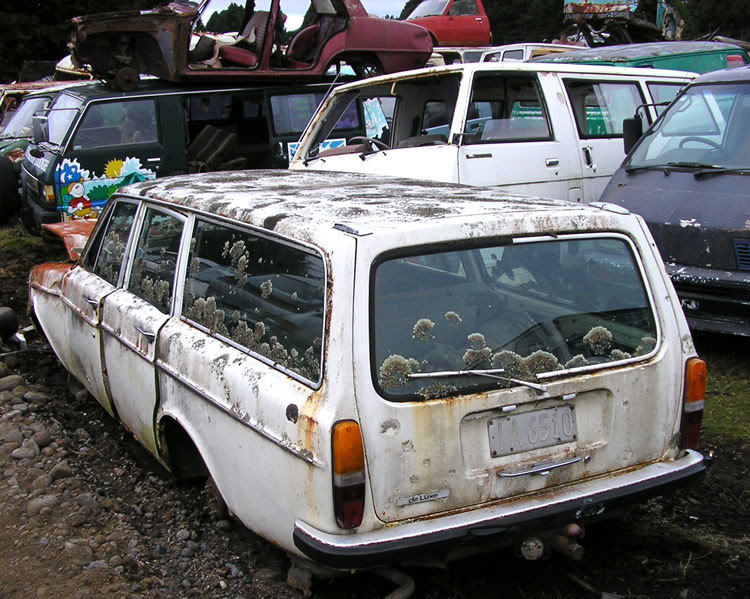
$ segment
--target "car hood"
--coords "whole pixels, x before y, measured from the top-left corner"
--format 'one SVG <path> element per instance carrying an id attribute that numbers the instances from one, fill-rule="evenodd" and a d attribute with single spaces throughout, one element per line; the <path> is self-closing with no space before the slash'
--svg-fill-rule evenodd
<path id="1" fill-rule="evenodd" d="M 750 205 L 748 194 L 749 176 L 727 174 L 696 178 L 692 172 L 671 172 L 666 176 L 663 171 L 639 171 L 629 174 L 620 168 L 612 178 L 602 197 L 602 201 L 620 205 L 645 218 L 665 262 L 732 270 L 736 268 L 735 239 L 750 239 Z"/>

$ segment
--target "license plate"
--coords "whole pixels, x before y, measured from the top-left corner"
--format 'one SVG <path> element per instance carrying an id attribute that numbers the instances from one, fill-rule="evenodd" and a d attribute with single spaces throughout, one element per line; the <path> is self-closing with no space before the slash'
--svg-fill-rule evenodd
<path id="1" fill-rule="evenodd" d="M 565 406 L 492 418 L 488 419 L 489 447 L 492 458 L 574 441 L 577 437 L 577 426 L 574 405 Z"/>

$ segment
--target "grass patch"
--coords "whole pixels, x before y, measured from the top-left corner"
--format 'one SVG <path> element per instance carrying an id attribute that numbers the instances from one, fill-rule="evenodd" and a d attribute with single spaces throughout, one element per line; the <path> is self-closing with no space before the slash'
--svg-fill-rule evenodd
<path id="1" fill-rule="evenodd" d="M 706 436 L 714 442 L 731 442 L 743 445 L 750 444 L 750 371 L 748 364 L 750 353 L 750 339 L 746 338 L 721 335 L 696 335 L 695 340 L 700 356 L 706 360 L 708 371 L 707 394 L 703 422 L 703 429 Z"/>
<path id="2" fill-rule="evenodd" d="M 0 226 L 0 257 L 5 261 L 15 258 L 20 254 L 30 251 L 36 253 L 43 249 L 46 244 L 42 241 L 41 237 L 32 236 L 24 232 L 20 225 Z"/>

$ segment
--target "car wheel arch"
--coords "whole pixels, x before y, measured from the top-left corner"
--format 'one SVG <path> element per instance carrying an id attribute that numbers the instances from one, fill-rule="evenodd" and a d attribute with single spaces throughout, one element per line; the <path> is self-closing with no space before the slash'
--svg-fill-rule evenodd
<path id="1" fill-rule="evenodd" d="M 210 476 L 210 472 L 196 443 L 184 427 L 174 417 L 165 415 L 158 421 L 158 436 L 159 442 L 158 447 L 160 456 L 167 465 L 174 476 L 179 479 L 204 478 Z"/>

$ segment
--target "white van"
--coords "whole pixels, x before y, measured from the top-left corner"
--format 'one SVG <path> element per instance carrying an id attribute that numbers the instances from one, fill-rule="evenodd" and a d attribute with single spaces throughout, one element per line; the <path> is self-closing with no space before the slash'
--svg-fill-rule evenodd
<path id="1" fill-rule="evenodd" d="M 649 104 L 671 101 L 682 87 L 695 77 L 695 73 L 650 69 L 498 62 L 454 65 L 407 72 L 339 86 L 320 107 L 304 133 L 292 169 L 359 172 L 474 185 L 499 186 L 508 191 L 587 203 L 598 200 L 607 182 L 625 157 L 622 140 L 622 121 L 638 112 L 646 125 L 658 115 L 658 107 Z M 339 147 L 320 147 L 353 102 L 358 102 L 361 135 L 340 141 Z"/>

